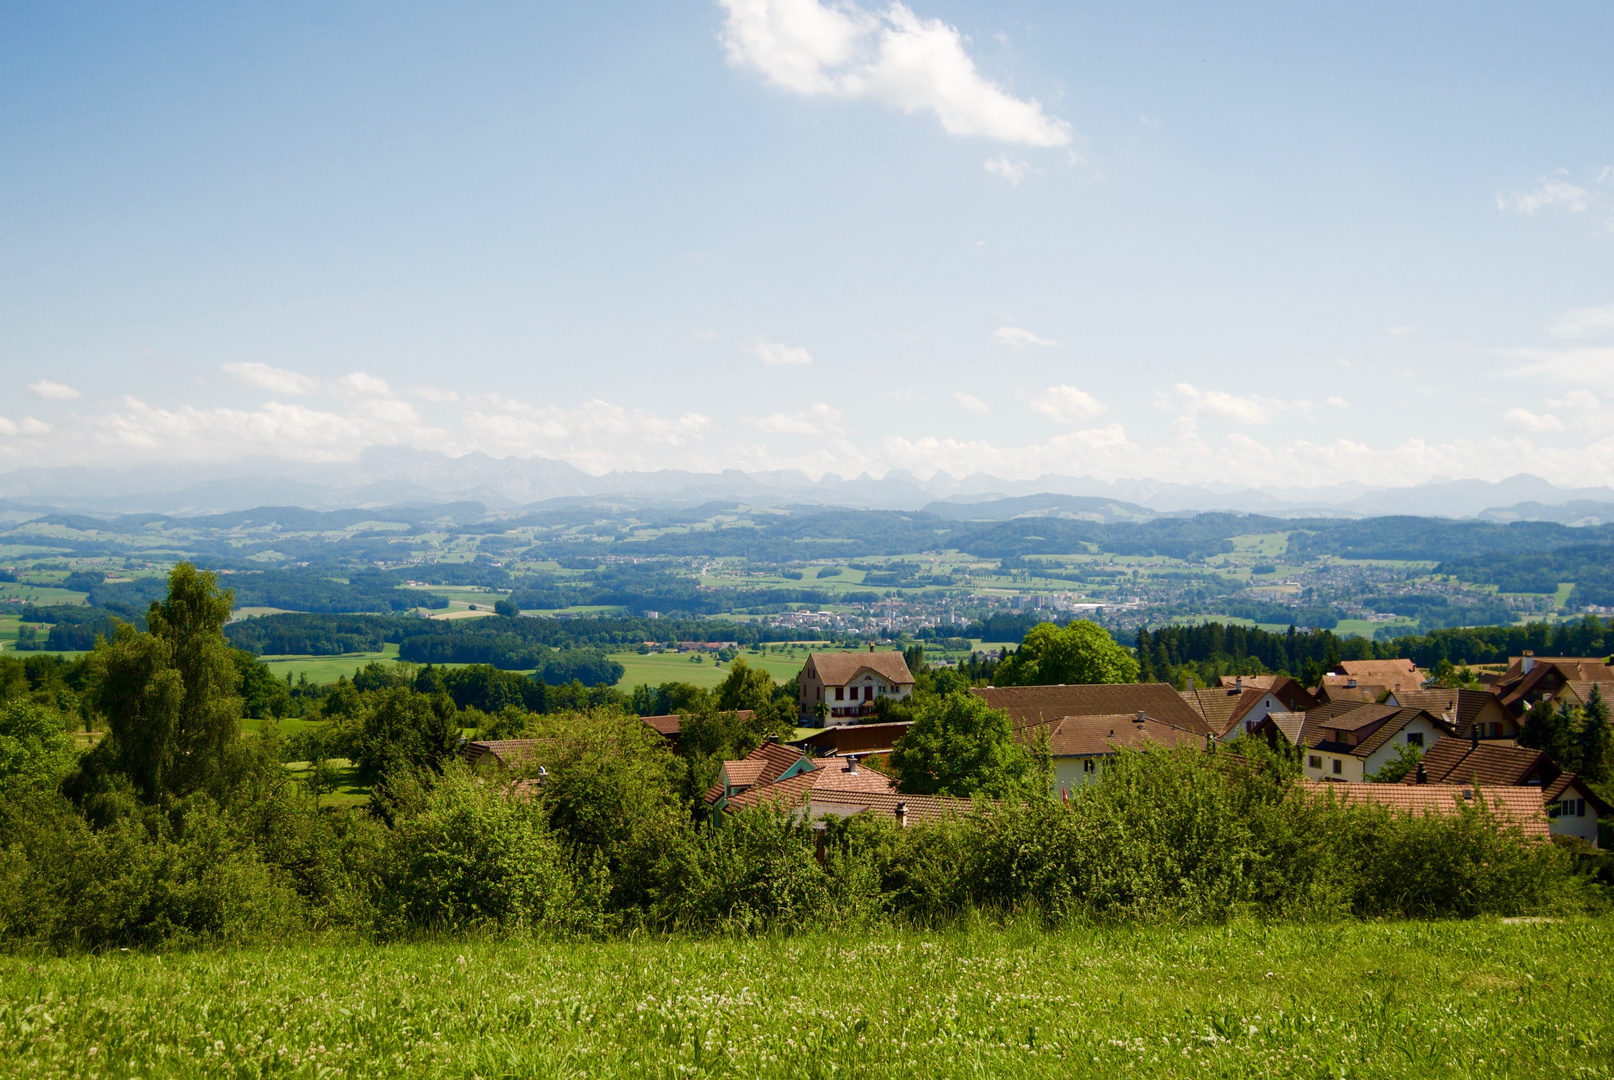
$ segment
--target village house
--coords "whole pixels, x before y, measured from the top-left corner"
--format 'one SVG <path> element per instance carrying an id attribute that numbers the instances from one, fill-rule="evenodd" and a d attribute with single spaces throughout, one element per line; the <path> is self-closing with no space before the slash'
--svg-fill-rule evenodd
<path id="1" fill-rule="evenodd" d="M 1417 771 L 1402 779 L 1402 785 L 1433 784 L 1483 785 L 1487 790 L 1498 787 L 1525 788 L 1540 794 L 1553 835 L 1578 837 L 1594 847 L 1598 845 L 1598 818 L 1609 813 L 1611 808 L 1575 773 L 1563 771 L 1551 757 L 1539 750 L 1482 741 L 1472 735 L 1467 739 L 1441 740 L 1425 754 Z"/>
<path id="2" fill-rule="evenodd" d="M 1203 716 L 1168 683 L 1118 683 L 973 688 L 970 692 L 985 701 L 990 707 L 1007 713 L 1015 730 L 1045 725 L 1070 717 L 1094 717 L 1135 716 L 1142 712 L 1152 720 L 1198 736 L 1202 745 L 1205 736 L 1217 734 Z"/>
<path id="3" fill-rule="evenodd" d="M 1536 657 L 1529 651 L 1510 659 L 1509 667 L 1490 687 L 1498 696 L 1505 711 L 1517 720 L 1532 706 L 1544 700 L 1556 702 L 1567 694 L 1589 693 L 1589 685 L 1614 683 L 1614 668 L 1606 664 L 1607 657 Z M 1574 684 L 1584 684 L 1584 691 L 1573 689 Z"/>
<path id="4" fill-rule="evenodd" d="M 824 724 L 846 724 L 873 713 L 876 701 L 883 699 L 898 701 L 911 697 L 915 682 L 902 653 L 895 651 L 876 651 L 871 644 L 868 652 L 815 652 L 810 654 L 799 675 L 799 714 L 804 721 L 815 722 L 820 704 L 825 707 Z"/>
<path id="5" fill-rule="evenodd" d="M 1309 714 L 1304 724 L 1313 731 L 1305 732 L 1297 743 L 1303 751 L 1303 775 L 1310 780 L 1355 783 L 1363 782 L 1400 754 L 1402 746 L 1410 746 L 1425 750 L 1440 740 L 1452 737 L 1454 729 L 1448 722 L 1421 709 L 1399 707 L 1391 705 L 1363 705 L 1313 720 Z"/>
<path id="6" fill-rule="evenodd" d="M 715 819 L 731 799 L 755 787 L 764 787 L 815 768 L 811 759 L 796 748 L 779 743 L 776 738 L 770 737 L 743 759 L 723 760 L 717 780 L 704 795 L 704 803 L 711 808 Z"/>
<path id="7" fill-rule="evenodd" d="M 894 779 L 863 765 L 855 754 L 845 758 L 818 759 L 812 767 L 769 784 L 759 784 L 725 801 L 722 811 L 731 813 L 762 805 L 793 812 L 819 830 L 830 816 L 845 818 L 863 814 L 887 816 L 900 827 L 941 819 L 947 815 L 968 812 L 973 804 L 969 800 L 899 793 Z"/>
<path id="8" fill-rule="evenodd" d="M 1481 739 L 1515 739 L 1519 731 L 1518 721 L 1506 711 L 1497 695 L 1489 690 L 1454 688 L 1431 688 L 1420 690 L 1393 691 L 1386 703 L 1421 709 L 1440 716 L 1453 726 L 1457 738 L 1465 739 L 1476 732 Z"/>
<path id="9" fill-rule="evenodd" d="M 1134 714 L 1071 716 L 1043 725 L 1026 726 L 1017 732 L 1017 741 L 1030 744 L 1046 734 L 1053 762 L 1055 791 L 1066 793 L 1097 782 L 1102 776 L 1107 760 L 1121 749 L 1139 750 L 1151 747 L 1206 747 L 1207 737 L 1156 720 L 1141 712 Z"/>
<path id="10" fill-rule="evenodd" d="M 1197 711 L 1220 741 L 1230 742 L 1254 730 L 1265 717 L 1274 713 L 1299 713 L 1318 706 L 1318 701 L 1298 681 L 1282 676 L 1222 678 L 1222 686 L 1200 689 L 1189 688 L 1178 694 Z"/>

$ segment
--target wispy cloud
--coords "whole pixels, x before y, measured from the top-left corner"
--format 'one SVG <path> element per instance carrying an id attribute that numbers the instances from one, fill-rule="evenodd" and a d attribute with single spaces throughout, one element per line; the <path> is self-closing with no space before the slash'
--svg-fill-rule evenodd
<path id="1" fill-rule="evenodd" d="M 846 3 L 825 4 L 814 0 L 718 0 L 727 13 L 722 38 L 730 64 L 757 71 L 779 87 L 801 94 L 872 100 L 909 112 L 932 111 L 948 133 L 1039 147 L 1061 146 L 1071 142 L 1070 126 L 1064 121 L 1047 115 L 1035 99 L 1014 97 L 983 76 L 965 50 L 965 38 L 956 28 L 936 19 L 922 19 L 902 3 L 894 2 L 877 14 Z"/>
<path id="2" fill-rule="evenodd" d="M 1614 304 L 1581 308 L 1565 312 L 1556 317 L 1548 327 L 1548 333 L 1561 339 L 1576 340 L 1614 336 Z"/>
<path id="3" fill-rule="evenodd" d="M 968 411 L 977 414 L 988 414 L 992 411 L 990 405 L 981 399 L 962 391 L 955 391 L 953 396 L 958 403 Z"/>
<path id="4" fill-rule="evenodd" d="M 769 366 L 810 364 L 813 358 L 805 348 L 793 347 L 759 338 L 749 338 L 746 344 L 747 350 L 764 364 Z"/>
<path id="5" fill-rule="evenodd" d="M 1581 213 L 1589 208 L 1591 201 L 1590 193 L 1584 188 L 1559 178 L 1543 177 L 1537 187 L 1529 191 L 1506 194 L 1498 192 L 1496 198 L 1498 209 L 1532 216 L 1544 209 L 1560 207 L 1572 213 Z"/>
<path id="6" fill-rule="evenodd" d="M 983 163 L 986 171 L 1002 178 L 1014 185 L 1018 185 L 1029 173 L 1031 167 L 1028 162 L 1011 159 L 1005 155 L 997 158 L 987 160 Z"/>
<path id="7" fill-rule="evenodd" d="M 221 370 L 253 386 L 283 395 L 302 396 L 314 393 L 320 387 L 317 379 L 289 370 L 257 362 L 232 362 L 221 365 Z"/>
<path id="8" fill-rule="evenodd" d="M 1006 326 L 999 328 L 992 333 L 991 338 L 995 343 L 1017 347 L 1026 346 L 1049 347 L 1056 347 L 1059 342 L 1041 337 L 1030 331 L 1023 328 Z"/>
<path id="9" fill-rule="evenodd" d="M 1415 331 L 1415 327 L 1408 325 L 1393 325 L 1385 328 L 1385 332 L 1390 335 L 1399 337 L 1411 334 Z"/>
<path id="10" fill-rule="evenodd" d="M 28 388 L 38 397 L 42 399 L 56 401 L 67 401 L 82 398 L 81 392 L 70 386 L 45 379 L 41 379 L 28 384 Z"/>
<path id="11" fill-rule="evenodd" d="M 1244 423 L 1260 423 L 1269 421 L 1287 409 L 1308 407 L 1306 402 L 1289 402 L 1259 395 L 1237 395 L 1222 391 L 1205 391 L 1187 383 L 1177 383 L 1171 394 L 1160 393 L 1157 407 L 1189 417 L 1206 416 Z"/>
<path id="12" fill-rule="evenodd" d="M 1559 418 L 1550 414 L 1535 414 L 1525 409 L 1516 407 L 1508 410 L 1502 414 L 1502 419 L 1507 426 L 1516 430 L 1537 433 L 1562 431 L 1566 427 Z"/>
<path id="13" fill-rule="evenodd" d="M 1089 394 L 1073 386 L 1063 384 L 1049 387 L 1039 396 L 1030 401 L 1029 408 L 1033 411 L 1050 417 L 1062 423 L 1073 423 L 1104 413 L 1105 407 Z"/>
<path id="14" fill-rule="evenodd" d="M 750 426 L 763 434 L 814 436 L 843 434 L 844 430 L 841 425 L 841 412 L 824 403 L 813 403 L 807 410 L 793 414 L 777 413 L 747 421 Z"/>

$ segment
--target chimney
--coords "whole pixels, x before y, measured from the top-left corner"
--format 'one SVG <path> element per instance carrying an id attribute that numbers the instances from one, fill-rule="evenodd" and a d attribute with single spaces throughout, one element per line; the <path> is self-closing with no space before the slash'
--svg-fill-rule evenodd
<path id="1" fill-rule="evenodd" d="M 851 775 L 855 775 L 859 772 L 857 771 L 858 755 L 847 755 L 847 765 L 844 771 Z"/>
<path id="2" fill-rule="evenodd" d="M 1241 675 L 1236 677 L 1235 684 L 1235 691 L 1238 693 L 1242 693 L 1243 689 L 1243 678 Z"/>
<path id="3" fill-rule="evenodd" d="M 1188 676 L 1187 680 L 1186 689 L 1190 692 L 1194 690 L 1194 676 Z"/>
<path id="4" fill-rule="evenodd" d="M 1421 760 L 1416 767 L 1415 782 L 1420 785 L 1428 783 L 1428 775 L 1426 767 Z"/>
<path id="5" fill-rule="evenodd" d="M 1534 664 L 1534 654 L 1532 650 L 1523 650 L 1521 656 L 1521 668 L 1522 674 L 1528 675 L 1533 670 Z"/>
<path id="6" fill-rule="evenodd" d="M 908 824 L 907 820 L 908 812 L 906 802 L 897 802 L 894 812 L 897 823 L 899 827 L 906 828 Z"/>
<path id="7" fill-rule="evenodd" d="M 1139 710 L 1136 715 L 1136 724 L 1142 725 L 1146 719 L 1146 714 L 1144 710 Z"/>

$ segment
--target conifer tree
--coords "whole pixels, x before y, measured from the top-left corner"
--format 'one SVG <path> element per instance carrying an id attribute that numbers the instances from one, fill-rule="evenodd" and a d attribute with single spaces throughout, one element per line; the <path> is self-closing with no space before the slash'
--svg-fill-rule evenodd
<path id="1" fill-rule="evenodd" d="M 1603 782 L 1608 778 L 1611 752 L 1614 752 L 1614 730 L 1611 730 L 1609 705 L 1602 696 L 1598 685 L 1594 683 L 1582 712 L 1582 723 L 1576 738 L 1577 748 L 1577 771 L 1593 782 Z"/>

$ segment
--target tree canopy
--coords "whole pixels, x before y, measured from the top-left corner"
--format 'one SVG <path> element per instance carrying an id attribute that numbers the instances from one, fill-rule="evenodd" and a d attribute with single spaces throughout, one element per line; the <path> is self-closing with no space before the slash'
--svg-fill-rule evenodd
<path id="1" fill-rule="evenodd" d="M 890 755 L 890 766 L 903 793 L 965 797 L 978 795 L 1001 798 L 1026 789 L 1034 773 L 1032 755 L 1014 740 L 1012 726 L 1007 714 L 990 708 L 983 700 L 964 691 L 928 701 L 918 709 L 913 725 L 901 736 Z"/>
<path id="2" fill-rule="evenodd" d="M 1062 627 L 1044 622 L 1028 632 L 1021 647 L 999 664 L 994 674 L 994 682 L 1000 686 L 1112 683 L 1134 682 L 1139 677 L 1139 664 L 1104 628 L 1090 621 L 1079 620 Z"/>

